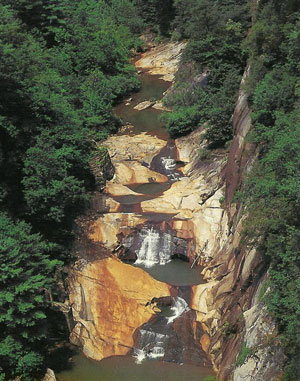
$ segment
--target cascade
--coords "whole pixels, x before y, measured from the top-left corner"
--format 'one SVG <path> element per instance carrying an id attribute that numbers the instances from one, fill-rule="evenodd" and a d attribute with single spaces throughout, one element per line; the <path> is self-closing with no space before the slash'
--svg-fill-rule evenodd
<path id="1" fill-rule="evenodd" d="M 163 171 L 168 178 L 171 182 L 178 181 L 180 180 L 182 176 L 181 175 L 176 169 L 177 169 L 176 160 L 170 157 L 160 157 L 162 166 L 164 169 L 164 171 Z"/>
<path id="2" fill-rule="evenodd" d="M 169 335 L 159 333 L 153 331 L 149 329 L 140 329 L 140 344 L 139 342 L 140 349 L 135 347 L 133 356 L 136 358 L 136 363 L 138 364 L 142 363 L 143 360 L 148 359 L 155 359 L 164 357 L 165 353 L 164 347 L 169 339 Z"/>
<path id="3" fill-rule="evenodd" d="M 185 312 L 189 310 L 188 304 L 187 303 L 183 298 L 179 297 L 175 297 L 173 300 L 173 304 L 171 308 L 171 310 L 173 313 L 173 315 L 167 318 L 167 323 L 169 324 L 179 317 Z"/>
<path id="4" fill-rule="evenodd" d="M 147 269 L 157 264 L 161 265 L 165 265 L 166 263 L 170 262 L 173 250 L 172 235 L 168 233 L 155 230 L 153 226 L 149 228 L 144 228 L 139 232 L 138 239 L 138 248 L 136 251 L 137 257 L 136 264 L 143 264 Z"/>
<path id="5" fill-rule="evenodd" d="M 165 157 L 162 157 L 161 159 L 162 163 L 166 170 L 171 170 L 175 168 L 176 168 L 176 161 L 174 159 Z"/>

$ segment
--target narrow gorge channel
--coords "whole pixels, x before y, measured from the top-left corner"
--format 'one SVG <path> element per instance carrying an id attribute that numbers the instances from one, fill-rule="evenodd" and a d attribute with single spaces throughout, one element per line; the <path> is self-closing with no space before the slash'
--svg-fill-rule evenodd
<path id="1" fill-rule="evenodd" d="M 204 235 L 200 240 L 195 237 L 195 228 L 191 218 L 197 206 L 201 206 L 200 191 L 197 178 L 190 178 L 185 166 L 190 166 L 184 157 L 181 140 L 175 142 L 169 138 L 159 118 L 161 111 L 159 102 L 151 106 L 141 103 L 151 99 L 160 100 L 171 84 L 144 70 L 140 73 L 142 86 L 140 92 L 116 107 L 114 112 L 127 123 L 117 135 L 110 137 L 106 142 L 114 169 L 114 176 L 106 185 L 103 193 L 96 192 L 92 197 L 90 211 L 78 221 L 78 235 L 76 250 L 79 258 L 69 276 L 70 303 L 74 322 L 71 338 L 72 343 L 81 347 L 84 354 L 73 357 L 71 369 L 56 374 L 59 381 L 96 380 L 122 381 L 127 380 L 203 380 L 207 376 L 213 374 L 212 365 L 206 352 L 210 339 L 197 320 L 197 312 L 193 306 L 199 287 L 205 283 L 199 265 L 191 266 L 200 249 L 210 236 Z M 182 47 L 175 44 L 178 59 Z"/>

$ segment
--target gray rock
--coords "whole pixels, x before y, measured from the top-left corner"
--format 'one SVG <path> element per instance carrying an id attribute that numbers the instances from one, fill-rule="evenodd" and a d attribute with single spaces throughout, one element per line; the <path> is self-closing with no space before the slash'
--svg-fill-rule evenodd
<path id="1" fill-rule="evenodd" d="M 47 368 L 47 371 L 42 381 L 57 381 L 55 374 L 53 370 L 49 368 Z"/>

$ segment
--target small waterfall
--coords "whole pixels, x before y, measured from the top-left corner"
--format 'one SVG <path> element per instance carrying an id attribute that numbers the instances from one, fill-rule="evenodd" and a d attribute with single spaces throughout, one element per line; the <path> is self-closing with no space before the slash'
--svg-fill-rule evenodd
<path id="1" fill-rule="evenodd" d="M 157 264 L 164 265 L 170 261 L 173 249 L 172 235 L 168 233 L 157 231 L 152 227 L 149 229 L 142 229 L 139 234 L 139 242 L 141 242 L 140 246 L 136 251 L 137 257 L 136 264 L 143 264 L 147 269 Z"/>
<path id="2" fill-rule="evenodd" d="M 161 161 L 162 165 L 165 170 L 166 171 L 164 171 L 170 181 L 174 182 L 175 181 L 179 181 L 181 178 L 181 174 L 176 170 L 177 164 L 176 166 L 176 162 L 173 158 L 167 157 L 161 157 Z"/>
<path id="3" fill-rule="evenodd" d="M 166 170 L 174 170 L 172 169 L 176 168 L 176 161 L 174 159 L 165 157 L 161 157 L 162 163 Z"/>
<path id="4" fill-rule="evenodd" d="M 140 364 L 146 359 L 156 359 L 164 357 L 165 353 L 164 345 L 165 345 L 169 338 L 168 335 L 166 335 L 149 330 L 141 329 L 140 332 L 141 337 L 140 338 L 140 345 L 139 343 L 140 349 L 135 347 L 133 357 L 137 358 L 135 363 Z"/>
<path id="5" fill-rule="evenodd" d="M 173 322 L 173 321 L 179 317 L 185 312 L 189 310 L 188 304 L 187 303 L 183 298 L 179 297 L 175 297 L 174 300 L 173 305 L 171 308 L 172 313 L 173 311 L 173 315 L 167 318 L 168 325 L 169 324 Z"/>

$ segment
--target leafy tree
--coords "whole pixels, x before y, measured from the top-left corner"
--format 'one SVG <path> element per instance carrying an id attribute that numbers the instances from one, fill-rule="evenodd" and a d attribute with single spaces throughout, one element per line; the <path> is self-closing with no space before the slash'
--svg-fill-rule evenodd
<path id="1" fill-rule="evenodd" d="M 178 38 L 190 38 L 183 56 L 183 63 L 188 64 L 193 61 L 194 72 L 183 81 L 178 77 L 175 90 L 168 96 L 167 104 L 172 105 L 174 109 L 173 115 L 166 115 L 168 129 L 175 135 L 180 135 L 188 133 L 200 125 L 206 125 L 206 138 L 211 147 L 221 146 L 232 137 L 232 124 L 231 119 L 242 75 L 246 65 L 246 56 L 242 53 L 241 43 L 249 26 L 249 15 L 247 1 L 227 0 L 221 3 L 217 1 L 210 2 L 206 0 L 176 0 L 174 3 L 176 14 L 173 24 L 174 36 Z M 182 116 L 189 113 L 181 109 L 183 99 L 187 100 L 193 112 L 186 116 L 186 124 L 182 124 Z M 204 72 L 208 75 L 204 83 L 197 85 L 197 77 Z"/>
<path id="2" fill-rule="evenodd" d="M 23 221 L 14 222 L 6 214 L 0 213 L 0 220 L 0 329 L 0 361 L 2 369 L 10 376 L 23 375 L 24 379 L 28 378 L 32 371 L 37 371 L 42 365 L 43 361 L 41 345 L 46 336 L 45 328 L 47 300 L 44 289 L 50 289 L 53 284 L 52 274 L 61 263 L 56 260 L 51 260 L 49 254 L 55 247 L 44 241 L 40 235 L 31 233 L 31 227 Z"/>

